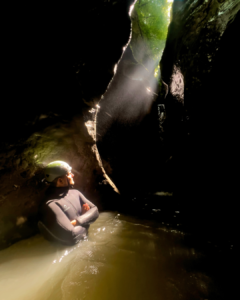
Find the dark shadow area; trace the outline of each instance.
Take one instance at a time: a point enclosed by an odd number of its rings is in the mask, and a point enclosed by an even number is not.
[[[92,104],[101,97],[113,75],[113,67],[122,54],[122,49],[128,41],[130,32],[130,19],[128,15],[128,11],[132,1],[124,0],[115,2],[93,1],[73,4],[41,5],[34,4],[29,5],[16,4],[6,11],[5,31],[2,37],[3,44],[2,67],[1,71],[3,80],[2,84],[4,89],[3,98],[3,104],[1,112],[1,126],[7,123],[7,130],[2,131],[2,140],[15,140],[26,130],[25,126],[34,124],[42,114],[51,115],[59,115],[63,119],[71,119],[74,114],[81,111],[85,102]]]
[[[240,61],[238,58],[240,47],[236,39],[240,24],[240,15],[239,12],[235,21],[230,24],[222,36],[210,76],[206,76],[201,88],[199,92],[192,95],[186,91],[185,106],[188,111],[189,120],[185,122],[186,133],[185,138],[175,144],[175,149],[173,157],[175,158],[174,175],[174,191],[182,206],[188,216],[189,222],[197,232],[203,232],[214,236],[218,236],[219,240],[224,239],[236,239],[237,235],[237,227],[238,211],[237,207],[238,189],[238,177],[235,172],[239,167],[239,144],[237,140],[238,132],[238,110],[236,109],[238,94],[239,77],[237,72],[240,68]]]
[[[129,40],[131,24],[128,12],[133,0],[103,1],[79,2],[72,4],[42,4],[36,3],[28,4],[16,3],[4,9],[4,24],[2,38],[2,100],[0,116],[1,137],[0,144],[0,204],[1,208],[0,221],[2,230],[1,234],[0,248],[5,247],[18,240],[28,237],[36,232],[36,222],[32,222],[35,218],[37,209],[42,197],[41,181],[43,177],[37,175],[48,162],[56,160],[66,160],[76,171],[77,187],[89,198],[101,207],[105,207],[105,199],[114,195],[112,188],[106,183],[93,151],[94,141],[89,134],[85,123],[93,120],[94,113],[89,112],[95,106],[106,89],[114,73],[114,66],[122,55],[123,48]],[[20,217],[27,220],[21,228],[15,224]]]
[[[137,64],[132,55],[129,46],[124,53],[121,60],[118,65],[116,73],[108,89],[99,104],[100,108],[97,115],[96,127],[97,135],[97,148],[108,172],[107,165],[110,165],[109,173],[107,172],[110,177],[124,196],[132,196],[136,193],[140,195],[144,191],[150,191],[156,186],[156,182],[159,181],[161,154],[158,147],[159,143],[157,112],[155,99],[156,97],[152,91],[156,92],[156,87],[157,83],[149,75],[146,69]]]

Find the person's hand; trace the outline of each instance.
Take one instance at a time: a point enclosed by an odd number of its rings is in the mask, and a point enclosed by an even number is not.
[[[76,220],[72,220],[71,223],[74,227],[75,226],[77,225],[77,221]]]
[[[86,203],[87,204],[83,204],[82,209],[82,214],[86,213],[89,209],[90,211],[90,208],[88,204]]]

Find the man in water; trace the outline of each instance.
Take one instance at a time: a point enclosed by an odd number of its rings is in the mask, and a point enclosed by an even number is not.
[[[89,225],[97,219],[99,215],[98,208],[92,203],[84,197],[84,195],[77,190],[71,188],[74,184],[72,169],[66,162],[60,161],[54,161],[45,167],[45,179],[50,185],[46,192],[45,199],[40,209],[40,220],[38,224],[40,230],[46,239],[60,242],[64,244],[73,244],[77,243],[86,236]]]

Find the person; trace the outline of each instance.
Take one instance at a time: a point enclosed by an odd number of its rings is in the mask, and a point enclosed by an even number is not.
[[[54,241],[69,245],[78,243],[82,239],[87,236],[88,229],[91,223],[93,223],[99,216],[98,208],[93,203],[86,199],[84,195],[76,189],[72,189],[74,182],[74,175],[71,171],[72,169],[66,162],[60,161],[55,161],[50,163],[49,163],[45,169],[45,179],[50,185],[45,194],[45,198],[40,208],[40,219],[38,223],[39,230],[47,240]]]

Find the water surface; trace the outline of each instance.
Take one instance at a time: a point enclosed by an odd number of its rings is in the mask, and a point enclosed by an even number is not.
[[[38,235],[26,240],[21,241],[0,252],[0,287],[2,300],[57,299],[117,300],[125,299],[129,300],[142,299],[160,300],[189,299],[222,299],[211,276],[207,275],[207,271],[200,267],[198,262],[204,261],[204,254],[184,243],[184,233],[180,231],[167,229],[159,225],[141,221],[135,218],[125,216],[110,212],[100,213],[99,219],[90,227],[88,239],[74,246],[69,247],[53,245],[44,240],[42,236]]]

